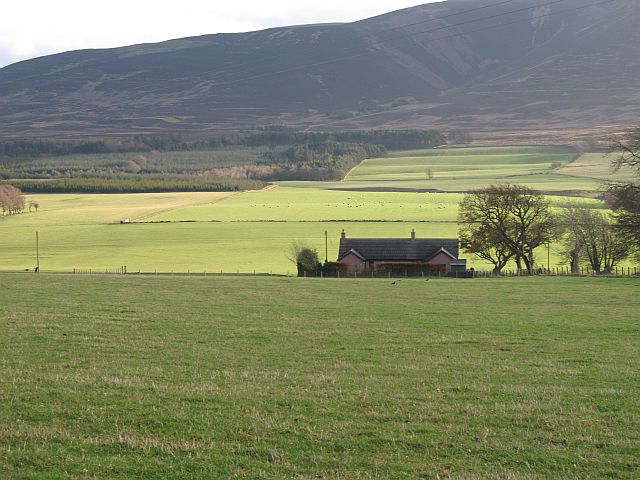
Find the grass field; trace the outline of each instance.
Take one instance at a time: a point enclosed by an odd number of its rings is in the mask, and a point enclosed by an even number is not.
[[[410,190],[444,192],[462,192],[476,189],[497,183],[507,183],[522,184],[551,195],[566,195],[592,197],[604,188],[607,182],[619,180],[629,172],[613,172],[610,167],[614,156],[603,153],[586,154],[579,156],[571,149],[560,147],[524,147],[462,148],[391,152],[388,157],[366,160],[346,177],[345,181],[321,184],[317,182],[287,182],[282,184],[287,186],[370,191],[381,190]],[[434,178],[427,178],[430,170]]]
[[[255,272],[285,274],[294,272],[294,266],[285,258],[292,239],[301,240],[315,248],[324,256],[326,230],[329,238],[329,260],[336,260],[341,229],[345,229],[349,236],[408,237],[413,228],[422,237],[455,237],[457,233],[457,205],[463,195],[384,192],[379,193],[339,192],[315,189],[278,188],[266,191],[240,194],[195,193],[116,195],[41,195],[33,197],[42,206],[39,211],[0,219],[0,270],[21,270],[35,267],[35,232],[39,231],[41,268],[46,271],[71,271],[75,268],[103,270],[127,266],[130,271],[156,272]],[[566,197],[553,197],[553,204],[561,206],[574,199]],[[601,209],[601,204],[594,200],[580,199],[580,203]],[[154,223],[119,224],[125,220]],[[471,261],[478,268],[484,268],[483,263]]]
[[[439,479],[633,479],[640,470],[640,362],[639,279],[535,278],[531,279],[403,281],[396,285],[376,280],[318,280],[247,278],[99,277],[0,274],[0,478],[45,478],[160,478]]]
[[[499,149],[445,149],[396,153],[390,158],[366,161],[342,182],[284,182],[276,189],[238,194],[202,193],[119,195],[39,195],[32,198],[42,206],[38,212],[0,219],[0,270],[22,270],[35,267],[35,231],[40,233],[41,268],[46,271],[70,271],[76,268],[103,270],[127,266],[130,271],[163,272],[256,272],[284,274],[293,272],[294,266],[285,258],[292,239],[302,240],[318,250],[324,260],[325,230],[329,236],[329,260],[336,260],[340,231],[344,228],[350,236],[407,237],[413,228],[422,237],[456,237],[457,206],[463,194],[408,191],[382,191],[402,182],[405,187],[424,185],[426,181],[418,178],[427,166],[434,169],[436,179],[428,182],[440,181],[444,190],[463,191],[470,182],[496,183],[517,178],[529,180],[544,173],[555,162],[563,165],[552,176],[561,188],[549,197],[555,207],[563,207],[574,200],[598,209],[603,207],[597,200],[560,195],[564,190],[594,197],[599,179],[609,179],[611,158],[587,153],[572,163],[573,153],[554,147],[507,147]],[[562,263],[554,247],[552,253],[552,266]],[[155,223],[151,224],[120,225],[123,220]],[[488,266],[471,258],[471,265],[480,269]],[[540,253],[540,263],[547,264],[546,251]]]

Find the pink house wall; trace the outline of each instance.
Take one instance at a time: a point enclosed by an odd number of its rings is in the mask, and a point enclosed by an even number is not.
[[[340,260],[340,263],[344,266],[346,275],[351,275],[355,273],[360,273],[366,269],[366,263],[360,258],[352,253],[350,253]]]
[[[361,273],[372,269],[376,271],[383,270],[385,266],[400,265],[405,265],[408,263],[414,263],[419,266],[430,267],[427,269],[439,270],[447,273],[451,271],[450,265],[453,259],[442,251],[428,262],[392,261],[377,261],[369,265],[354,253],[350,253],[340,260],[340,264],[343,266],[345,274],[352,275],[355,273]]]
[[[429,260],[428,265],[433,266],[440,266],[444,267],[446,272],[452,271],[450,265],[453,259],[448,255],[442,252]]]

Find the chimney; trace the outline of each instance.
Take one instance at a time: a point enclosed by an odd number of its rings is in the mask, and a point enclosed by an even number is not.
[[[342,239],[346,239],[346,233],[344,229],[343,229],[341,233],[341,237]]]
[[[414,240],[416,239],[416,233],[414,228],[411,233],[411,239]]]

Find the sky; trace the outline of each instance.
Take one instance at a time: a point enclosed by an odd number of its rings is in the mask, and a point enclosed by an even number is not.
[[[257,0],[111,0],[107,1],[89,0],[3,0],[0,15],[0,67],[22,60],[44,55],[85,48],[105,48],[222,32],[240,32],[272,27],[298,24],[353,21],[435,0],[280,0],[261,1]]]

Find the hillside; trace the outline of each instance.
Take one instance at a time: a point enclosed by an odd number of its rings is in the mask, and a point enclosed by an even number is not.
[[[256,125],[280,123],[318,129],[400,127],[470,128],[476,130],[520,130],[588,127],[635,122],[640,112],[637,51],[640,46],[640,5],[635,0],[589,1],[578,0],[494,2],[493,8],[482,8],[476,0],[454,0],[415,7],[355,23],[285,27],[250,33],[210,35],[113,49],[76,51],[26,61],[0,69],[0,136],[102,134],[160,131],[195,133],[251,128]]]

